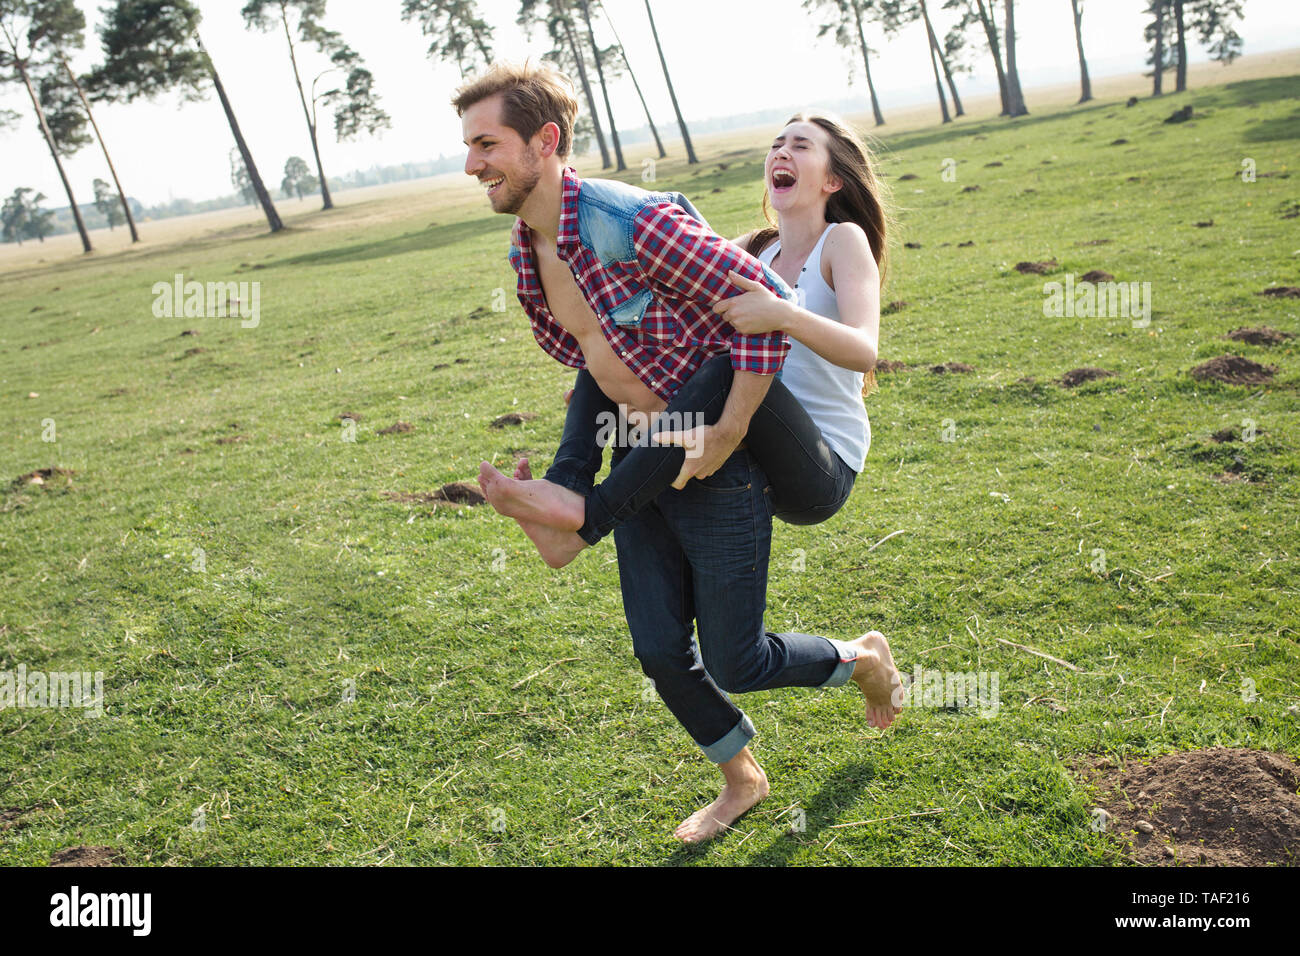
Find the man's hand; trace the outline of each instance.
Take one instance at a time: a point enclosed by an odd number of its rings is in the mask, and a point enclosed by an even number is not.
[[[563,398],[566,406],[568,406],[574,393],[574,389],[570,388],[564,392]]]
[[[744,433],[720,425],[703,425],[687,431],[677,431],[657,433],[652,436],[654,443],[678,445],[686,449],[686,459],[671,487],[682,490],[691,478],[705,478],[717,471],[731,455],[744,437]]]
[[[747,335],[755,335],[785,330],[785,325],[790,317],[792,304],[774,294],[764,285],[731,271],[728,276],[732,284],[745,291],[738,295],[723,299],[714,304],[713,311],[724,318],[737,332]]]

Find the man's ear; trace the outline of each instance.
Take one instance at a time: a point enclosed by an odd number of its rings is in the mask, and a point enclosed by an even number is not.
[[[557,123],[551,122],[543,125],[537,134],[541,139],[540,150],[544,158],[554,155],[559,146],[560,136],[560,129]]]

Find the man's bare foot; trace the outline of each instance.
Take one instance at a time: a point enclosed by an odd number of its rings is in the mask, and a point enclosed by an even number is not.
[[[889,645],[883,634],[878,631],[872,631],[849,643],[859,648],[859,653],[851,679],[857,683],[865,698],[868,723],[882,729],[887,728],[900,712],[905,694],[901,677],[895,665]]]
[[[580,552],[589,545],[576,533],[516,518],[517,523],[533,543],[547,565],[555,569],[561,568],[572,562]]]
[[[726,780],[719,796],[714,802],[692,814],[675,829],[674,836],[684,843],[695,844],[707,841],[730,827],[736,820],[768,795],[769,787],[766,776],[746,747],[738,756],[720,766]]]
[[[565,531],[577,532],[585,521],[585,499],[574,491],[542,479],[521,480],[506,476],[487,462],[482,462],[477,480],[489,502],[498,513],[520,520],[545,525]]]

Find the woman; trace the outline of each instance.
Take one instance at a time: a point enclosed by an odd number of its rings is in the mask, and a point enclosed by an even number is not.
[[[714,309],[742,334],[786,331],[792,343],[781,372],[751,420],[745,442],[769,478],[773,515],[793,524],[815,524],[833,515],[847,499],[870,445],[870,427],[862,400],[874,384],[881,282],[885,271],[887,217],[868,149],[846,125],[824,114],[797,114],[774,140],[765,162],[764,214],[776,213],[777,224],[735,240],[795,288],[795,301],[779,298],[763,286],[732,273],[732,282],[745,292],[717,303]],[[526,458],[515,468],[516,483],[494,482],[490,499],[499,512],[515,517],[551,567],[562,567],[673,484],[685,459],[684,436],[652,425],[653,441],[630,449],[602,484],[592,486],[603,457],[597,423],[619,412],[584,369],[575,382],[560,446],[544,480],[532,480]],[[707,361],[675,395],[659,422],[679,421],[682,414],[701,413],[706,424],[718,421],[733,379],[729,354]]]

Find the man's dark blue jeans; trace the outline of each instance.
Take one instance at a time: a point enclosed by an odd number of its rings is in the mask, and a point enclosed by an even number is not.
[[[636,656],[662,699],[710,760],[722,764],[736,756],[756,733],[752,722],[725,694],[789,686],[828,687],[847,683],[855,666],[856,648],[829,638],[793,633],[771,633],[764,626],[772,518],[769,486],[765,473],[746,449],[739,449],[709,478],[692,480],[680,491],[670,488],[614,530],[624,608]],[[616,469],[626,456],[627,448],[616,450],[611,467]]]

